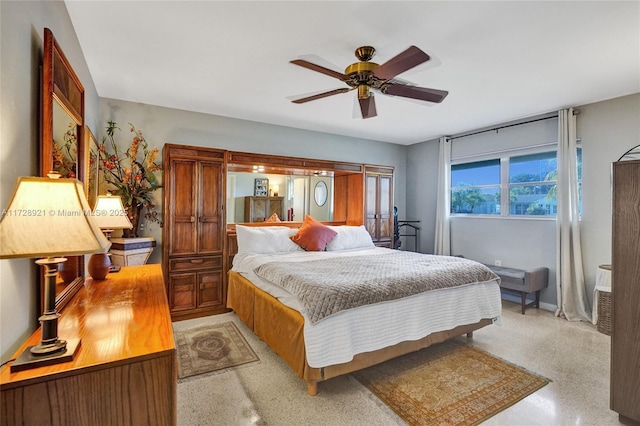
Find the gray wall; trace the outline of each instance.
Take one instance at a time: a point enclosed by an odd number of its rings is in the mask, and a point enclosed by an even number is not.
[[[640,143],[640,93],[619,98],[578,107],[581,111],[577,118],[578,136],[582,139],[583,153],[583,212],[581,224],[581,236],[585,278],[590,302],[595,284],[596,271],[599,264],[611,262],[611,212],[610,205],[611,163],[627,150]],[[519,268],[545,266],[550,268],[550,287],[541,293],[542,302],[555,306],[556,302],[555,275],[555,221],[546,219],[509,219],[457,217],[451,220],[452,253],[492,264],[498,258],[503,265]],[[438,141],[428,141],[408,147],[407,178],[407,197],[408,217],[422,220],[421,252],[433,253],[436,194],[435,188],[424,182],[437,182],[438,166]],[[479,148],[492,151],[499,147],[499,139],[509,134],[516,140],[531,139],[544,143],[554,135],[551,128],[519,126],[495,134],[487,133],[482,136],[486,140],[476,139]]]
[[[418,233],[419,237],[419,251],[425,253],[433,253],[435,234],[435,226],[437,191],[437,183],[439,167],[439,148],[438,139],[426,142],[407,146],[407,186],[406,190],[407,196],[407,212],[399,211],[398,216],[400,220],[420,220],[419,224],[414,224],[421,228]],[[403,241],[402,248],[413,248],[413,241]]]
[[[546,219],[478,218],[451,218],[451,254],[459,255],[488,264],[494,264],[494,260],[500,260],[503,266],[526,269],[544,266],[549,268],[549,287],[541,292],[541,301],[556,306],[555,276],[556,248],[555,230],[556,226],[555,221]]]
[[[406,189],[406,146],[372,141],[235,119],[112,99],[101,99],[100,104],[101,123],[106,123],[109,119],[115,121],[122,130],[117,135],[116,140],[120,146],[126,148],[131,141],[128,123],[134,124],[136,128],[142,130],[150,146],[162,148],[165,143],[172,143],[268,154],[394,166],[396,171],[394,187],[396,204],[401,211],[405,210]],[[149,262],[161,262],[162,231],[156,224],[150,224],[144,235],[154,236],[158,243]],[[154,193],[155,205],[162,206],[162,189]],[[104,134],[104,125],[95,133],[100,141]]]
[[[0,67],[0,154],[1,158],[0,177],[0,205],[5,209],[17,177],[39,174],[38,150],[39,144],[40,85],[39,70],[42,60],[43,37],[45,27],[50,28],[62,49],[84,85],[86,92],[86,122],[96,126],[98,118],[98,96],[65,6],[62,1],[4,1],[0,2],[0,49],[2,53]],[[39,272],[32,258],[13,260],[0,260],[0,357],[4,362],[35,329],[39,312],[38,291]]]
[[[451,219],[451,246],[452,254],[461,255],[491,265],[498,259],[503,266],[526,269],[544,266],[549,268],[549,283],[555,283],[555,235],[556,224],[554,218],[516,218],[458,217]],[[557,142],[557,118],[552,118],[507,128],[452,140],[452,159],[473,155],[477,156],[466,161],[475,161],[484,153]],[[551,285],[541,292],[541,299],[546,303],[556,306],[556,295],[555,286]]]
[[[585,277],[591,298],[594,285],[597,266],[604,263],[611,263],[611,177],[612,163],[629,149],[640,144],[640,93],[607,101],[581,106],[577,119],[578,125],[578,136],[582,137],[583,153],[583,211],[581,229],[583,260],[585,267]]]

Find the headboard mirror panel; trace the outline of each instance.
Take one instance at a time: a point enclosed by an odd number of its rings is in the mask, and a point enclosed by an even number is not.
[[[84,126],[84,88],[50,30],[45,27],[44,33],[43,64],[42,69],[40,167],[41,176],[45,176],[51,171],[56,171],[66,178],[76,178],[86,184],[86,173],[88,161],[88,151]],[[59,266],[58,284],[56,290],[56,309],[60,311],[82,286],[84,281],[84,256],[68,256],[67,261]],[[41,277],[41,288],[44,283],[44,277]]]
[[[310,214],[320,221],[333,221],[333,172],[327,172],[323,175],[285,174],[257,172],[240,172],[228,171],[227,176],[227,223],[237,223],[262,221],[275,212],[280,221],[303,221],[306,214]],[[253,215],[245,210],[246,205],[252,206],[251,201],[246,199],[253,197],[253,205],[262,206],[261,201],[262,196],[256,195],[255,184],[256,179],[266,179],[268,183],[266,199],[270,204],[270,208],[263,212],[268,213],[267,217],[259,214]],[[325,203],[317,204],[314,195],[314,189],[322,184],[325,189]],[[250,218],[258,220],[246,220]]]
[[[321,221],[330,222],[343,222],[353,224],[362,224],[362,205],[363,165],[359,164],[237,152],[227,152],[227,214],[226,223],[231,224],[264,221],[275,213],[281,221],[302,222],[307,213]]]

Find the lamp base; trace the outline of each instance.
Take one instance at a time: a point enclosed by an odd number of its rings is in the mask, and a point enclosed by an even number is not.
[[[30,350],[33,355],[37,357],[51,355],[53,355],[59,352],[62,352],[66,350],[67,343],[66,340],[60,340],[56,339],[56,341],[52,343],[45,344],[41,342],[40,344],[31,347]]]
[[[10,370],[12,373],[49,365],[72,361],[79,347],[80,347],[81,339],[77,338],[67,340],[66,349],[46,355],[34,355],[30,349],[34,346],[27,347],[11,365]]]

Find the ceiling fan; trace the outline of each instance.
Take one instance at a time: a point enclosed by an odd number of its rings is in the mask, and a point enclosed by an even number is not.
[[[394,77],[418,65],[430,60],[430,56],[415,46],[410,47],[381,65],[369,61],[375,56],[375,49],[370,46],[363,46],[356,49],[355,54],[359,61],[348,66],[343,73],[300,59],[289,61],[294,64],[339,79],[349,86],[294,100],[291,102],[299,104],[358,89],[358,99],[363,119],[375,117],[377,113],[372,89],[383,94],[415,99],[431,102],[440,103],[448,95],[448,91],[420,87],[394,79]]]

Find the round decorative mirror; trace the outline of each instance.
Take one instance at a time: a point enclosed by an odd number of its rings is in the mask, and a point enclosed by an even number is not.
[[[317,206],[322,206],[326,203],[328,195],[328,189],[326,184],[323,180],[316,183],[314,191],[314,200]]]

